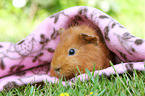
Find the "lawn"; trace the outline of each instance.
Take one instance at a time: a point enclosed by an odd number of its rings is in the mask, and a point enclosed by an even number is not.
[[[99,77],[91,78],[89,81],[81,82],[78,80],[75,84],[74,82],[74,86],[69,86],[65,87],[61,84],[51,84],[46,82],[45,84],[37,85],[38,84],[31,85],[29,84],[25,86],[14,89],[8,92],[4,92],[4,91],[0,93],[0,96],[13,96],[11,95],[18,96],[56,96],[144,96],[145,94],[145,72],[139,73],[137,74],[135,70],[132,76],[127,73],[120,76],[119,75],[115,76],[111,76],[110,78],[104,77],[103,76]],[[67,95],[62,95],[65,94]]]
[[[136,71],[132,75],[124,74],[121,76],[112,76],[109,78],[103,77],[97,77],[88,81],[83,82],[77,81],[74,85],[76,86],[70,86],[64,87],[60,84],[51,84],[46,82],[46,84],[40,85],[35,84],[33,85],[27,84],[29,85],[24,86],[11,90],[8,92],[0,92],[0,96],[25,96],[60,96],[58,95],[65,96],[62,94],[66,94],[66,96],[87,96],[85,95],[92,96],[124,96],[130,95],[137,96],[144,96],[145,94],[145,72],[144,72],[137,74]],[[15,42],[15,43],[24,38],[31,32],[47,17],[60,10],[60,9],[52,10],[50,10],[54,12],[49,12],[49,10],[43,10],[43,8],[36,10],[38,11],[34,19],[28,14],[29,12],[29,8],[25,8],[19,9],[13,7],[11,3],[4,0],[0,0],[1,4],[0,5],[0,41],[11,42]],[[108,0],[110,4],[109,3],[110,9],[111,7],[113,11],[107,11],[106,13],[108,14],[115,19],[121,24],[125,26],[132,34],[141,38],[145,39],[145,4],[144,0],[112,0]],[[76,5],[82,5],[95,7],[105,12],[105,11],[96,5],[94,5],[91,3],[84,3],[83,0],[79,0],[77,1],[81,1],[81,3]],[[70,7],[74,6],[75,4],[70,5],[66,3],[64,3],[64,6],[60,8],[62,9],[61,10]],[[61,0],[60,4],[67,0]],[[3,6],[5,7],[1,7],[2,2],[3,4],[7,4]],[[60,0],[56,0],[54,1],[58,1]],[[91,0],[89,1],[93,1],[95,0]]]

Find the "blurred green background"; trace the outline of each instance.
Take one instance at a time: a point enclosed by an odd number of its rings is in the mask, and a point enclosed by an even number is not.
[[[28,35],[30,33],[47,17],[53,14],[62,10],[70,7],[83,5],[84,6],[89,6],[97,8],[104,12],[108,14],[115,19],[120,23],[126,27],[131,33],[137,36],[145,39],[145,0],[0,0],[0,41],[12,42],[16,42],[22,39]]]

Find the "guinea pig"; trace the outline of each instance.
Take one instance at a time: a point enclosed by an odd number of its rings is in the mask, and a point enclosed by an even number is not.
[[[85,69],[86,67],[89,71],[93,71],[94,66],[95,68],[95,70],[102,69],[110,66],[110,60],[112,60],[113,62],[114,55],[107,47],[100,34],[101,33],[98,29],[96,30],[87,25],[76,25],[64,30],[62,27],[59,31],[60,37],[60,41],[54,53],[53,58],[51,63],[50,74],[52,76],[59,78],[63,76],[66,80],[70,79],[76,75],[78,75],[81,73],[85,73]],[[79,68],[79,72],[78,70]]]

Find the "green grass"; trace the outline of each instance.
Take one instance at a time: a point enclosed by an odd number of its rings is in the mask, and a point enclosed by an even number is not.
[[[81,83],[79,79],[76,83],[73,84],[76,86],[69,86],[65,87],[61,85],[63,84],[52,84],[45,82],[47,83],[43,85],[35,86],[38,84],[32,85],[28,84],[28,85],[24,87],[20,87],[12,90],[8,92],[4,92],[4,91],[0,93],[0,96],[10,96],[14,95],[23,96],[58,96],[62,93],[68,93],[69,95],[70,96],[87,96],[85,95],[91,96],[130,96],[130,95],[135,96],[144,96],[145,94],[145,74],[144,72],[139,74],[139,76],[135,71],[133,75],[128,75],[127,73],[122,75],[123,76],[111,76],[108,80],[108,78],[101,76],[103,77],[98,77],[98,76],[89,80],[89,81],[82,82]],[[90,94],[90,92],[93,92],[93,94],[91,95]]]

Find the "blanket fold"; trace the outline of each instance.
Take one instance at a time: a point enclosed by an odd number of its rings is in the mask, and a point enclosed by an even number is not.
[[[91,7],[83,6],[75,6],[77,7],[72,7],[59,12],[47,18],[31,33],[25,38],[17,43],[4,42],[0,42],[0,91],[4,90],[5,89],[10,88],[15,85],[21,86],[25,84],[32,83],[36,82],[40,82],[47,79],[48,82],[56,83],[54,82],[59,80],[55,77],[51,77],[49,71],[50,64],[56,47],[59,42],[60,38],[58,32],[59,29],[62,28],[66,29],[70,26],[74,25],[75,24],[87,24],[93,27],[97,27],[103,32],[99,34],[102,34],[107,46],[111,51],[115,53],[117,58],[124,63],[115,64],[114,67],[117,72],[121,74],[125,72],[126,71],[131,71],[135,69],[139,71],[145,71],[144,63],[145,57],[145,40],[144,40],[133,35],[129,33],[129,31],[115,20],[108,15],[97,9]],[[107,68],[99,71],[99,75],[105,74],[105,75],[109,76],[116,73],[112,67]],[[79,76],[78,77],[82,78],[82,81],[87,79],[89,78],[85,78],[87,74],[83,74]],[[69,81],[71,86],[71,82],[75,81],[76,78],[74,78]],[[95,73],[98,74],[98,72],[96,69]],[[65,86],[65,82],[61,82],[64,84]]]

